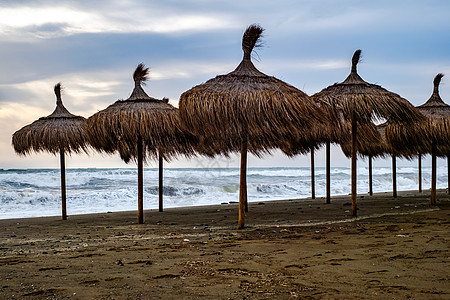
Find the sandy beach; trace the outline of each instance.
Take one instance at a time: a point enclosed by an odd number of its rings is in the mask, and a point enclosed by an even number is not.
[[[331,204],[326,205],[323,198],[250,203],[245,229],[237,230],[237,202],[213,206],[168,209],[161,213],[154,211],[145,211],[145,224],[138,226],[136,211],[70,216],[66,222],[57,217],[0,220],[0,299],[39,298],[44,299],[263,299],[450,299],[450,196],[442,189],[438,194],[438,206],[429,206],[429,192],[400,192],[398,199],[393,199],[390,193],[380,193],[373,196],[358,195],[358,218],[350,218],[349,196],[333,197]]]

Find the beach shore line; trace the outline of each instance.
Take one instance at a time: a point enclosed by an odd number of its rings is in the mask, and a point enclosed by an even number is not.
[[[333,196],[330,204],[325,204],[324,198],[282,200],[250,203],[244,230],[237,230],[237,203],[196,207],[170,208],[161,213],[155,210],[145,211],[145,224],[138,225],[136,211],[80,215],[69,216],[68,221],[61,221],[59,217],[49,217],[0,220],[0,297],[6,299],[19,299],[29,297],[55,299],[148,299],[152,298],[259,299],[311,298],[316,299],[393,299],[448,299],[450,295],[449,281],[450,259],[450,197],[445,190],[438,190],[438,206],[430,206],[429,192],[404,191],[395,200],[389,192],[372,195],[358,195],[358,218],[352,218],[349,204],[350,196]]]

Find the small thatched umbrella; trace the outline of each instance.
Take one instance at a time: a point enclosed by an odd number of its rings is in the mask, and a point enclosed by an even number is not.
[[[67,219],[66,200],[65,165],[65,153],[78,153],[82,150],[86,151],[86,135],[83,126],[85,118],[71,114],[63,105],[61,97],[61,83],[55,85],[54,90],[57,99],[56,103],[56,107],[53,113],[47,117],[43,117],[15,132],[12,138],[12,143],[16,152],[22,155],[27,155],[33,152],[47,151],[55,155],[60,154],[61,184],[62,216],[63,221]]]
[[[434,81],[434,89],[432,95],[425,104],[416,107],[426,118],[425,120],[411,124],[408,126],[403,126],[403,124],[393,124],[388,126],[386,132],[388,140],[392,147],[401,151],[407,151],[412,155],[420,155],[428,153],[432,154],[432,173],[431,196],[431,204],[436,205],[436,181],[437,177],[436,170],[436,156],[449,158],[450,150],[450,106],[443,101],[439,94],[439,85],[444,75],[440,73],[435,76]]]
[[[389,152],[387,145],[384,141],[384,129],[385,125],[382,124],[378,126],[372,123],[367,124],[361,124],[361,126],[357,128],[357,135],[356,150],[358,155],[368,158],[369,182],[369,195],[373,195],[373,185],[372,181],[373,159],[379,157],[384,158]],[[341,148],[344,154],[347,158],[351,158],[351,139],[344,139],[345,142],[341,142]]]
[[[294,87],[282,81],[258,71],[251,61],[252,50],[257,46],[263,30],[259,25],[250,25],[243,35],[242,46],[244,53],[243,59],[236,69],[228,74],[218,76],[183,93],[180,98],[180,114],[188,130],[206,140],[213,140],[224,141],[227,152],[240,151],[241,155],[239,209],[239,228],[243,228],[245,221],[245,208],[247,201],[246,177],[247,151],[257,155],[282,146],[306,129],[322,118],[317,106],[307,95]],[[210,149],[212,153],[221,152],[214,149]]]
[[[298,136],[296,139],[290,141],[288,145],[280,148],[286,155],[290,157],[301,154],[306,154],[309,150],[311,157],[311,189],[312,199],[315,199],[315,181],[314,158],[314,152],[321,147],[324,142],[326,145],[326,202],[327,204],[331,203],[331,192],[330,147],[330,143],[339,143],[339,141],[345,138],[349,128],[347,123],[343,118],[342,112],[339,108],[321,101],[317,103],[321,108],[327,123],[317,125],[310,129],[307,135]]]
[[[96,113],[86,121],[86,128],[90,143],[94,149],[111,154],[117,151],[127,164],[131,159],[137,161],[138,169],[138,223],[143,223],[143,163],[150,159],[159,159],[159,211],[163,211],[163,173],[163,160],[167,160],[178,154],[191,155],[193,151],[188,137],[182,129],[177,109],[168,103],[168,99],[165,98],[161,100],[150,97],[146,94],[141,85],[147,80],[148,70],[143,64],[139,64],[134,73],[135,88],[129,98],[125,100],[119,100],[105,109]]]
[[[363,145],[357,145],[357,152],[362,156],[367,156],[369,161],[369,194],[373,196],[372,179],[372,159],[377,157],[384,158],[390,155],[392,160],[393,197],[397,199],[397,190],[396,161],[397,157],[402,157],[408,159],[412,159],[414,155],[409,149],[400,150],[392,147],[390,143],[388,143],[386,136],[386,129],[390,122],[386,122],[376,126],[376,136],[372,136],[372,138]],[[341,147],[344,153],[347,157],[351,157],[351,146],[348,144],[342,144]],[[371,133],[373,125],[364,129],[365,133]]]
[[[352,177],[352,191],[351,195],[352,203],[352,215],[356,216],[357,212],[356,195],[356,153],[357,131],[358,123],[365,124],[372,122],[374,118],[379,119],[387,119],[395,121],[402,121],[409,122],[420,118],[421,116],[409,102],[398,95],[388,91],[380,86],[365,82],[357,73],[357,65],[360,58],[361,50],[357,50],[353,56],[351,74],[341,83],[337,83],[324,89],[320,92],[312,96],[314,99],[323,100],[327,103],[333,103],[342,108],[345,118],[351,122],[351,137]]]

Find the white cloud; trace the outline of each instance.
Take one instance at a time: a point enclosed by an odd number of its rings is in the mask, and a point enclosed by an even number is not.
[[[38,7],[24,7],[4,8],[0,9],[0,34],[13,39],[27,38],[31,36],[42,38],[48,38],[83,33],[124,33],[141,32],[170,33],[194,31],[216,30],[222,28],[233,28],[237,26],[233,18],[218,13],[212,14],[203,14],[187,13],[182,15],[174,13],[160,12],[156,10],[119,10],[109,9],[90,11],[61,6],[57,7],[51,6],[42,6]]]

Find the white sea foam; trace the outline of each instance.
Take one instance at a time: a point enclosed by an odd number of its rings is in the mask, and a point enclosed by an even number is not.
[[[137,169],[129,169],[72,169],[66,170],[68,214],[77,214],[114,211],[137,210]],[[42,216],[55,216],[60,214],[60,170],[40,170],[0,170],[0,219]],[[239,168],[197,168],[195,169],[164,169],[164,207],[175,207],[214,204],[239,200]],[[310,168],[250,168],[247,172],[249,201],[273,200],[311,197]],[[154,209],[158,208],[158,169],[149,169],[144,170],[144,209]],[[331,191],[333,195],[350,194],[350,168],[331,168]],[[390,168],[373,168],[373,192],[392,191],[392,172]],[[399,167],[397,171],[398,190],[417,190],[417,169],[413,167]],[[325,169],[320,167],[315,170],[316,197],[325,196]],[[358,168],[358,193],[364,194],[368,192],[368,168]],[[438,170],[438,188],[447,188],[447,169],[441,166]],[[431,180],[431,168],[423,168],[423,189],[429,188]]]

